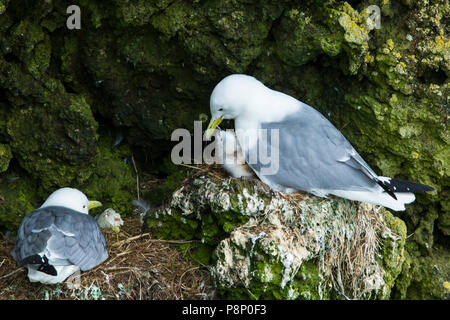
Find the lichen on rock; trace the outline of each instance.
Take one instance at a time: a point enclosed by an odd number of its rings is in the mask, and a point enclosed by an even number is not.
[[[281,299],[382,298],[387,299],[405,261],[404,253],[406,226],[403,222],[381,207],[330,197],[325,199],[302,193],[287,195],[271,191],[262,182],[219,177],[213,173],[204,173],[188,179],[172,195],[166,204],[148,212],[145,219],[147,229],[166,239],[196,239],[214,249],[211,270],[212,277],[220,293],[226,298]]]

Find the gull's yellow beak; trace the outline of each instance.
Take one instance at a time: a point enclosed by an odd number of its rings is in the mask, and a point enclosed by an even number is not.
[[[205,137],[208,140],[210,140],[215,130],[220,124],[223,120],[223,116],[220,116],[220,117],[214,120],[212,118],[206,130]]]
[[[101,207],[102,205],[102,203],[98,201],[89,201],[88,210],[89,208],[89,210],[97,207]]]

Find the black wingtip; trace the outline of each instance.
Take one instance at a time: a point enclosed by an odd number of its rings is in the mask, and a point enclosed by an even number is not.
[[[47,264],[43,264],[38,267],[38,271],[48,274],[48,275],[57,276],[57,272],[53,265]]]
[[[436,190],[433,187],[415,182],[411,182],[404,180],[395,179],[391,179],[387,181],[383,180],[377,180],[377,183],[391,196],[396,200],[397,200],[396,196],[395,196],[394,192],[408,192],[415,193],[426,192]]]
[[[416,193],[434,191],[435,189],[433,187],[419,183],[407,181],[406,180],[394,179],[390,179],[391,191],[393,187],[395,187],[394,191],[397,192],[409,192]]]
[[[38,269],[37,270],[41,272],[45,273],[49,275],[56,276],[57,272],[54,266],[50,265],[48,259],[45,255],[41,257],[40,255],[33,255],[25,258],[20,261],[19,266],[27,265],[28,264],[39,265]]]
[[[31,255],[33,256],[29,256],[23,259],[19,262],[19,266],[21,266],[29,264],[42,264],[46,263],[46,258],[48,263],[48,259],[44,256],[42,257],[39,255]]]
[[[437,190],[435,188],[427,185],[422,185],[424,189],[424,193],[425,192]]]
[[[390,196],[396,200],[397,200],[397,198],[393,191],[390,190],[390,186],[383,181],[379,180],[377,182]]]

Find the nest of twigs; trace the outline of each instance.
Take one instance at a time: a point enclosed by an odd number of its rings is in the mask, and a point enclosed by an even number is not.
[[[104,263],[86,272],[82,272],[79,281],[72,280],[72,288],[65,283],[54,285],[49,285],[38,283],[32,283],[28,280],[26,268],[17,266],[10,253],[14,246],[14,241],[0,234],[0,299],[146,299],[210,299],[215,298],[215,292],[209,281],[209,272],[207,268],[187,257],[189,250],[181,250],[177,244],[190,242],[177,240],[161,240],[152,238],[150,234],[141,232],[142,228],[138,218],[134,216],[126,218],[120,232],[116,233],[111,230],[103,231],[106,240],[109,257]]]

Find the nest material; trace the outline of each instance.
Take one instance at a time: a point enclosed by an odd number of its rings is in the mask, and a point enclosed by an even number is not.
[[[141,225],[136,217],[125,218],[124,226],[118,234],[112,231],[103,231],[106,240],[109,257],[105,262],[95,268],[81,274],[80,281],[80,288],[70,289],[66,283],[54,285],[47,285],[39,283],[32,283],[28,280],[26,268],[22,267],[18,268],[10,253],[14,246],[14,241],[5,237],[1,236],[0,241],[0,299],[149,299],[211,299],[215,297],[215,292],[209,283],[209,271],[203,266],[197,265],[190,261],[181,250],[173,244],[190,242],[179,240],[166,240],[152,239],[150,233],[141,234]]]

